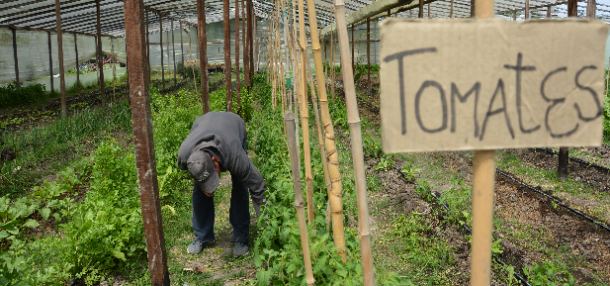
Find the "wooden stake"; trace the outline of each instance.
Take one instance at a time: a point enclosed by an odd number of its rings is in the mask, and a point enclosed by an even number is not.
[[[552,6],[550,5],[548,5],[547,8],[546,18],[549,19],[553,18],[552,17]]]
[[[113,100],[112,100],[114,103],[116,96],[116,89],[115,85],[116,77],[116,59],[115,55],[114,50],[113,38],[111,38],[111,44],[112,64],[112,68],[113,76],[112,74],[113,90]]]
[[[230,31],[229,8],[229,0],[223,0],[223,16],[224,48],[225,72],[226,96],[226,102],[227,106],[226,108],[228,112],[232,112],[232,95],[231,68],[230,45]]]
[[[183,32],[182,22],[179,22],[179,26],[181,45],[181,57],[182,69],[182,73],[183,81],[186,76],[185,72],[184,59],[184,51],[183,40],[183,36],[184,30]]]
[[[525,20],[528,20],[529,18],[529,0],[525,0],[524,15],[525,13]]]
[[[173,28],[173,19],[172,19],[171,23],[171,27],[172,37],[171,35],[172,43],[172,54],[173,64],[174,70],[173,68],[174,80],[174,84],[177,84],[177,77],[176,66],[175,47],[175,42],[174,31],[175,31]],[[168,60],[168,65],[169,63],[169,58]]]
[[[198,45],[200,53],[199,60],[200,64],[201,84],[203,108],[203,114],[210,112],[210,107],[208,85],[208,76],[207,49],[207,36],[206,29],[205,6],[205,0],[197,0],[198,29],[198,37],[199,43]]]
[[[347,67],[342,70],[347,110],[348,122],[350,133],[356,188],[356,193],[358,209],[358,229],[361,251],[361,261],[363,269],[363,285],[367,286],[371,285],[375,285],[373,267],[373,261],[371,245],[371,236],[369,224],[369,213],[368,209],[366,180],[360,118],[358,113],[358,109],[353,74]],[[348,46],[347,28],[345,17],[345,6],[343,0],[335,0],[335,9],[337,28],[342,66],[347,66],[349,53]]]
[[[170,72],[171,71],[170,66],[170,61],[169,44],[169,31],[166,31],[166,46],[167,60],[167,64],[168,76]]]
[[[103,67],[102,44],[101,31],[100,8],[100,0],[96,0],[97,22],[97,35],[98,57],[98,65],[100,85],[100,89],[102,105],[104,108],[106,105],[106,98],[105,87]]]
[[[240,0],[242,9],[242,20],[243,18],[242,24],[243,36],[242,34],[243,50],[243,55],[244,73],[244,77],[245,85],[247,86],[251,85],[249,84],[248,65],[248,54],[247,52],[248,46],[246,43],[247,39],[246,24],[246,19],[245,14],[246,12],[244,0]]]
[[[450,9],[449,18],[453,18],[454,1],[455,0],[451,0],[450,5]]]
[[[352,67],[352,71],[354,74],[355,70],[355,53],[354,36],[354,25],[351,25],[351,57],[352,63],[351,61]]]
[[[194,65],[191,66],[192,70],[194,86],[196,93],[197,97],[198,95],[198,91],[196,78],[196,74],[194,70]],[[191,31],[189,26],[188,38],[189,42],[189,51],[190,61],[192,61],[193,60],[191,46]]]
[[[15,79],[18,90],[20,87],[19,73],[18,60],[18,56],[16,38],[16,28],[12,27],[11,28],[12,34],[12,38],[14,59]],[[78,57],[77,59],[77,71],[78,69]],[[75,40],[75,44],[76,46],[76,42]],[[76,40],[76,35],[75,38]]]
[[[237,113],[241,115],[241,92],[240,81],[241,81],[240,77],[239,52],[239,47],[240,45],[239,43],[240,25],[239,4],[236,0],[235,7],[235,60],[236,90]]]
[[[367,85],[368,86],[370,87],[371,82],[370,67],[370,18],[367,18],[367,82],[368,80]]]
[[[321,119],[324,130],[324,139],[327,152],[326,157],[328,161],[328,169],[332,189],[332,193],[329,197],[331,207],[334,245],[341,250],[339,253],[342,257],[343,261],[346,262],[345,243],[345,239],[343,225],[344,218],[342,204],[342,188],[339,167],[338,152],[336,148],[335,141],[334,127],[330,117],[324,79],[322,76],[317,76],[317,86],[320,99]],[[308,10],[310,29],[310,33],[315,66],[315,71],[323,71],[322,62],[316,18],[316,10],[314,0],[308,0]]]
[[[424,4],[424,0],[419,0],[418,11],[418,18],[421,18],[425,17],[423,15]],[[471,0],[473,1],[475,0]]]
[[[60,0],[55,0],[55,7],[57,35],[58,56],[59,64],[60,84],[61,104],[61,108],[62,116],[64,119],[67,115],[66,97],[65,90],[65,78],[63,58],[63,39],[61,27]]]
[[[490,285],[491,261],[492,228],[494,185],[495,179],[495,150],[478,150],[474,152],[474,179],[472,193],[472,250],[471,273],[470,285]],[[488,19],[494,17],[494,0],[476,0],[476,17],[480,19]]]
[[[298,161],[299,153],[295,138],[295,117],[291,111],[286,111],[285,117],[287,128],[287,136],[291,165],[293,184],[295,192],[295,208],[296,208],[302,247],[304,260],[304,264],[306,269],[306,281],[307,285],[315,285],[315,281],[313,275],[309,245],[309,241],[307,227],[305,221],[305,215],[303,197],[301,187],[300,171]]]
[[[76,33],[73,33],[74,37],[75,51],[76,63],[77,79],[77,83],[80,84],[80,74],[79,61],[78,52],[77,41],[77,37]]]
[[[596,1],[594,0],[587,0],[587,8],[586,12],[587,14],[587,18],[594,19],[596,18]]]
[[[160,31],[159,34],[160,40],[159,38],[160,44],[160,56],[161,60],[162,76],[162,88],[165,89],[164,70],[163,57],[164,59],[163,52],[163,47],[162,32],[163,28],[162,17],[160,13],[159,16],[159,26],[160,24],[159,31]]]
[[[50,31],[47,31],[48,37],[48,42],[49,60],[50,78],[51,91],[54,91],[53,71],[53,69],[52,52],[51,33]]]

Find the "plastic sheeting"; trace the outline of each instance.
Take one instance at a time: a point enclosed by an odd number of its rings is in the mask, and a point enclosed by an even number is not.
[[[43,31],[16,30],[18,62],[19,66],[19,78],[21,82],[50,75],[48,38],[48,33]],[[15,73],[12,32],[9,28],[0,28],[0,83],[7,83],[15,81],[16,78]],[[79,63],[87,61],[95,56],[96,49],[95,42],[95,37],[77,34],[76,39],[78,49]],[[76,56],[74,34],[65,32],[63,35],[63,47],[64,67],[65,71],[76,68]],[[57,45],[57,34],[51,31],[51,52],[52,58],[53,74],[59,73],[59,61]],[[125,41],[123,38],[113,39],[116,57],[120,62],[125,62]],[[102,51],[111,56],[111,41],[110,37],[102,36]]]

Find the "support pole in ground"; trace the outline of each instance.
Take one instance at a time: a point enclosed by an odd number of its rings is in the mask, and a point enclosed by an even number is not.
[[[243,53],[244,75],[244,82],[246,86],[249,86],[248,64],[248,53],[247,36],[248,36],[246,28],[246,12],[244,0],[240,0],[242,11],[242,27],[243,35],[242,33]]]
[[[146,17],[145,19],[146,23],[145,31],[146,49],[146,60],[148,65],[147,69],[148,71],[147,78],[147,82],[150,82],[151,72],[150,53],[150,43],[149,24],[150,26],[149,19],[149,13],[146,9],[145,13]]]
[[[453,18],[454,2],[454,0],[451,0],[450,5],[450,9],[449,18]]]
[[[586,12],[587,14],[587,18],[595,19],[596,17],[596,1],[594,0],[588,0],[587,3],[587,8]]]
[[[150,102],[149,88],[146,77],[148,73],[145,62],[146,54],[144,31],[144,5],[142,0],[124,0],[124,6],[126,42],[128,47],[127,54],[130,65],[128,69],[128,74],[134,138],[135,153],[142,212],[146,243],[148,262],[152,285],[169,286],[170,282],[168,269],[158,185],[153,137],[153,133]]]
[[[237,114],[241,114],[241,88],[240,84],[241,79],[240,78],[239,51],[240,43],[239,45],[240,23],[239,6],[239,2],[236,0],[235,3],[235,65],[236,87]]]
[[[205,0],[197,0],[198,31],[198,39],[199,41],[198,45],[200,53],[200,57],[199,61],[200,65],[201,82],[201,86],[203,107],[203,114],[207,114],[210,110],[209,93],[208,89],[207,52],[207,41],[205,9]]]
[[[184,57],[183,33],[184,33],[182,26],[182,22],[179,22],[180,31],[181,49],[181,57],[182,69],[182,73],[183,81],[186,76],[185,75]]]
[[[112,71],[113,93],[113,102],[115,101],[116,93],[116,82],[115,84],[116,78],[116,56],[114,52],[114,47],[113,38],[111,38],[111,50],[112,58],[111,62],[112,66]]]
[[[361,262],[363,269],[363,285],[368,286],[375,285],[371,244],[371,235],[369,223],[369,213],[367,199],[367,191],[361,125],[358,109],[353,73],[347,68],[343,68],[343,79],[347,111],[347,117],[350,133],[355,180],[358,211],[358,235],[360,243],[361,253]],[[344,0],[335,0],[335,10],[342,66],[347,64],[349,57],[347,28],[345,17],[345,7]]]
[[[309,115],[307,95],[307,75],[306,68],[308,64],[306,55],[307,53],[307,43],[305,27],[305,13],[303,0],[298,0],[299,18],[299,28],[300,36],[299,43],[301,54],[301,71],[299,81],[300,86],[298,91],[299,97],[302,135],[303,139],[303,146],[305,169],[305,176],[306,186],[308,218],[309,225],[315,228],[314,222],[313,195],[313,179],[311,163],[310,134],[309,136]]]
[[[173,18],[171,22],[172,41],[172,45],[173,61],[174,71],[173,69],[174,79],[174,84],[177,84],[176,65],[175,49],[175,45],[173,23]]]
[[[476,0],[470,0],[471,4],[470,10],[471,14],[471,18],[474,18],[475,16],[475,10]]]
[[[549,5],[547,7],[546,19],[551,19],[552,17],[552,7],[553,6]]]
[[[226,95],[226,102],[227,106],[226,108],[228,112],[232,112],[232,96],[231,89],[232,85],[231,80],[231,68],[230,45],[230,29],[229,6],[229,0],[223,0],[223,22],[224,44],[224,53],[225,67],[224,71],[225,73]]]
[[[419,0],[418,5],[418,18],[423,18],[424,16],[423,17],[424,2],[423,0]],[[475,0],[470,0],[473,1]]]
[[[74,37],[75,54],[76,58],[76,62],[77,80],[77,84],[80,84],[80,74],[79,61],[78,52],[77,41],[77,37],[76,33],[73,33]]]
[[[196,78],[196,74],[194,70],[194,63],[192,63],[193,65],[191,66],[193,77],[194,87],[196,94],[197,97],[198,95],[198,91]],[[193,61],[191,45],[191,27],[189,27],[188,39],[189,41],[189,53],[191,63]]]
[[[100,90],[102,107],[106,107],[106,98],[105,87],[103,67],[102,44],[101,26],[100,13],[100,0],[96,0],[97,22],[97,37],[98,55],[97,60],[98,58],[98,68],[99,72]]]
[[[12,36],[13,49],[14,59],[15,79],[18,90],[20,87],[19,73],[18,60],[18,56],[16,38],[16,28],[11,26]],[[77,57],[77,61],[78,63],[78,59]]]
[[[167,62],[167,68],[169,74],[171,70],[170,67],[170,61],[169,44],[169,31],[166,31],[166,44]]]
[[[52,50],[51,36],[51,32],[49,31],[47,31],[48,37],[48,43],[49,59],[50,77],[51,92],[52,91],[54,91],[53,72]]]
[[[163,54],[163,40],[162,35],[163,25],[162,18],[161,14],[158,15],[159,19],[159,34],[160,54],[161,63],[162,75],[162,88],[165,89],[164,73]]]
[[[513,21],[516,22],[516,14],[517,16],[516,11],[518,10],[514,10],[513,13]]]
[[[333,231],[333,238],[335,246],[340,249],[339,253],[345,263],[346,260],[345,247],[345,239],[343,225],[344,218],[342,206],[342,191],[341,178],[339,168],[338,153],[336,148],[334,128],[330,116],[325,84],[325,80],[323,76],[316,76],[317,86],[320,103],[321,119],[324,130],[324,138],[329,175],[331,184],[332,194],[329,198],[331,210]],[[323,69],[318,32],[316,18],[316,10],[314,0],[308,0],[308,10],[310,29],[310,33],[315,66],[315,71],[322,71]]]
[[[558,176],[561,180],[565,181],[567,180],[569,169],[568,171],[569,157],[569,151],[568,147],[560,147],[558,157],[558,169],[557,167]],[[577,0],[568,0],[568,17],[577,17]]]
[[[367,82],[368,80],[367,85],[370,89],[371,80],[370,67],[370,18],[367,18]]]
[[[353,74],[355,71],[355,52],[354,35],[354,29],[355,29],[354,25],[351,25],[351,58],[352,70]]]
[[[429,20],[430,16],[430,3],[428,3],[427,6],[427,17]]]
[[[472,255],[470,285],[490,285],[492,232],[493,204],[495,176],[495,150],[474,150],[474,167],[472,197]],[[476,18],[481,19],[488,19],[494,17],[494,0],[476,0]]]
[[[306,271],[306,281],[307,285],[315,285],[315,281],[313,275],[309,245],[309,241],[307,228],[305,220],[305,215],[303,197],[301,187],[300,171],[298,161],[299,154],[295,136],[295,117],[291,111],[286,111],[285,115],[288,145],[289,145],[289,153],[291,161],[291,166],[293,185],[295,192],[295,207],[297,211],[297,215],[299,226],[300,235],[303,253],[304,263]]]
[[[525,20],[528,20],[529,18],[529,0],[525,0],[524,14]]]
[[[249,68],[250,84],[251,87],[253,83],[254,67],[254,26],[255,17],[254,14],[253,4],[252,0],[246,0],[248,3],[247,9],[248,11],[248,18],[247,18],[249,26],[248,31],[249,35],[248,40],[249,50],[248,48],[249,56],[248,58],[249,62]]]

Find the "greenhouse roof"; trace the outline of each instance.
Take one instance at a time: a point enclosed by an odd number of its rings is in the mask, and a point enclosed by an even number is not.
[[[55,0],[1,0],[0,5],[0,26],[22,29],[45,30],[52,31],[56,30]],[[197,25],[196,0],[143,0],[149,17],[149,30],[151,34],[170,30],[172,21],[180,22],[186,25]],[[97,0],[60,0],[62,27],[62,31],[89,34],[96,34],[97,25]],[[123,0],[99,0],[100,7],[101,29],[102,34],[119,37],[124,37],[124,17]],[[431,0],[431,3],[424,6],[424,15],[428,15],[429,8],[431,18],[449,18],[451,2],[454,1],[453,18],[465,18],[470,17],[471,4],[470,0]],[[562,18],[567,16],[566,0],[529,0],[529,6],[532,17],[546,18],[546,11],[550,5],[554,6],[552,12],[552,18]],[[501,17],[509,17],[508,13],[517,11],[518,21],[524,17],[521,12],[525,6],[525,0],[495,0],[496,16]],[[333,22],[333,0],[315,0],[319,27],[323,28]],[[206,23],[223,21],[223,0],[215,0],[206,2]],[[258,0],[252,0],[255,13],[258,17],[267,18],[273,10],[275,2]],[[597,1],[596,14],[598,18],[610,23],[610,0]],[[348,14],[374,2],[366,0],[345,0],[345,6]],[[417,17],[418,10],[417,5],[412,5],[419,0],[414,0],[408,7],[415,7],[408,11],[402,11],[396,15],[403,18]],[[587,2],[578,2],[578,17],[585,17]],[[234,18],[235,0],[230,2],[230,17]],[[160,29],[159,14],[162,18],[164,28]]]

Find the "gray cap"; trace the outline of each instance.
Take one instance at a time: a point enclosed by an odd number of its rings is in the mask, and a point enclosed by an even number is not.
[[[195,150],[189,157],[187,161],[188,170],[191,175],[196,181],[204,192],[211,194],[216,190],[220,183],[220,179],[216,169],[215,165],[210,154],[204,151],[200,150]]]

